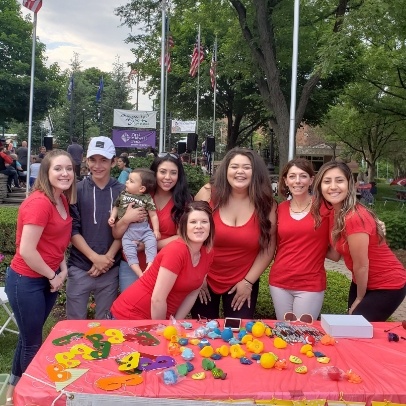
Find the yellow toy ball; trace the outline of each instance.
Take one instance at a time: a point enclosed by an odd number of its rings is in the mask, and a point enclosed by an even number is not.
[[[178,334],[178,333],[177,329],[173,326],[171,325],[166,327],[163,332],[163,336],[168,340],[171,340],[173,336],[177,336]]]
[[[252,328],[252,334],[253,336],[258,338],[263,336],[265,332],[266,326],[261,322],[255,322],[255,323]]]
[[[282,339],[283,338],[277,337],[274,340],[274,346],[279,349],[283,349],[287,347],[287,342]]]
[[[273,355],[269,353],[264,353],[266,354],[262,354],[260,360],[260,364],[263,368],[268,369],[269,369],[273,368],[276,362],[277,361]]]

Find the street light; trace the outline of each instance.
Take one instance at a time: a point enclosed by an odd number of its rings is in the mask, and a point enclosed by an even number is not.
[[[82,143],[83,151],[85,148],[85,111],[87,110],[83,109],[82,112]]]

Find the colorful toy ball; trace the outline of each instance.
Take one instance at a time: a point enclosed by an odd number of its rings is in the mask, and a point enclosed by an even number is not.
[[[173,335],[174,336],[176,337],[178,334],[178,332],[176,328],[172,325],[165,327],[164,332],[163,330],[163,335],[168,341],[172,339]]]
[[[259,322],[255,322],[255,323],[252,327],[252,334],[253,336],[258,338],[263,336],[265,332],[266,327],[264,324],[264,323],[257,321]]]
[[[260,360],[260,364],[263,368],[268,369],[269,369],[273,368],[277,360],[275,358],[272,354],[268,353],[264,353],[263,355],[262,353]]]
[[[312,345],[314,345],[316,341],[314,337],[310,335],[307,335],[305,338],[306,343]]]
[[[252,332],[252,328],[255,323],[254,321],[250,321],[246,323],[246,332],[247,330],[250,334]]]
[[[232,328],[226,328],[224,329],[221,334],[221,339],[222,337],[223,341],[227,342],[233,337],[233,333],[231,329]]]

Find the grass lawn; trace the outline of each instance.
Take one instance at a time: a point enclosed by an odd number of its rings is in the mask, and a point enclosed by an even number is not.
[[[335,314],[345,314],[347,306],[347,294],[349,287],[349,280],[342,274],[332,271],[328,271],[327,274],[328,287],[325,298],[324,304],[322,309],[322,313]],[[255,317],[257,319],[275,319],[274,307],[271,302],[268,284],[268,270],[262,276],[260,286],[259,295]],[[0,336],[0,344],[1,348],[0,357],[0,373],[10,373],[12,360],[17,340],[17,335],[7,332]],[[56,324],[57,320],[50,316],[48,319],[44,329],[44,339],[48,335],[53,326]],[[6,319],[4,310],[0,310],[0,323]]]

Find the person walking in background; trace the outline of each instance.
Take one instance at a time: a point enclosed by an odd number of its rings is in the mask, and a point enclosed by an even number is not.
[[[118,178],[118,182],[125,184],[129,176],[129,174],[133,171],[130,167],[129,157],[122,155],[117,159],[117,166],[120,171],[121,171],[119,176]]]
[[[216,230],[214,241],[214,259],[208,273],[207,279],[192,310],[193,319],[200,315],[214,320],[219,317],[220,300],[222,300],[225,317],[253,318],[259,290],[259,278],[273,258],[276,244],[276,204],[273,198],[270,180],[266,166],[262,158],[252,150],[240,148],[235,148],[227,152],[215,174],[213,184],[209,190],[206,184],[196,196],[195,200],[208,200],[213,210],[213,217]]]
[[[32,187],[39,173],[40,168],[42,160],[43,159],[38,156],[34,156],[30,159],[32,159],[32,162],[30,166],[30,176],[29,183],[30,187]]]
[[[41,159],[43,159],[45,156],[47,152],[46,148],[45,146],[41,146],[39,152],[38,157]]]
[[[142,168],[136,168],[132,172],[127,180],[125,190],[122,191],[114,203],[108,223],[111,227],[115,224],[116,218],[121,219],[130,203],[134,203],[132,208],[143,207],[147,212],[149,217],[143,222],[139,222],[131,223],[123,236],[122,241],[123,250],[129,265],[133,271],[138,277],[142,276],[143,272],[139,265],[137,251],[137,247],[133,241],[142,242],[144,245],[144,250],[146,254],[147,270],[151,265],[157,253],[157,241],[160,237],[159,226],[159,221],[156,212],[156,208],[151,196],[156,186],[155,174],[151,170]],[[152,225],[152,230],[148,223],[149,218]]]
[[[156,210],[159,221],[159,226],[161,237],[157,244],[158,251],[170,242],[178,238],[177,230],[180,219],[185,209],[186,205],[193,200],[188,188],[186,177],[182,163],[178,155],[164,152],[158,155],[154,160],[150,168],[154,172],[156,179],[156,188],[152,196],[157,210]],[[131,222],[143,221],[147,215],[145,210],[140,208],[135,210],[127,209],[125,214],[115,225],[113,229],[113,235],[117,238],[121,238]],[[138,278],[131,269],[126,261],[123,259],[120,265],[120,291],[122,292],[132,283]],[[146,267],[146,263],[143,243],[137,244],[139,264],[143,271]]]
[[[179,222],[179,238],[169,243],[160,251],[149,269],[144,273],[143,277],[137,280],[118,297],[111,308],[111,314],[113,318],[131,320],[159,320],[168,319],[172,315],[177,319],[184,319],[188,314],[198,295],[204,279],[213,259],[212,243],[214,234],[214,225],[210,206],[205,202],[193,202],[188,204]]]
[[[75,173],[78,180],[81,176],[81,166],[83,158],[83,147],[79,144],[76,142],[78,141],[76,137],[72,137],[72,142],[68,147],[66,152],[70,153],[75,163]]]
[[[69,203],[76,204],[76,182],[74,182],[74,163],[71,157],[67,152],[60,150],[54,150],[47,155],[43,162],[32,192],[21,205],[18,214],[16,236],[16,252],[6,273],[6,292],[19,329],[18,343],[14,356],[7,395],[7,404],[12,406],[14,388],[41,346],[43,326],[55,303],[58,290],[63,286],[67,273],[67,266],[65,260],[65,251],[69,245],[72,226],[72,219],[69,213]]]
[[[70,206],[73,224],[71,241],[72,245],[68,262],[68,278],[66,290],[66,310],[68,319],[87,319],[87,307],[90,295],[94,294],[96,304],[95,319],[102,319],[116,297],[118,290],[118,268],[121,257],[120,252],[121,242],[113,237],[108,221],[114,200],[125,187],[109,175],[114,164],[115,148],[112,139],[102,136],[92,138],[87,149],[87,162],[91,175],[77,184],[78,194],[77,203]]]
[[[287,163],[282,171],[279,186],[279,194],[290,199],[279,204],[277,212],[277,242],[276,255],[269,274],[269,287],[276,314],[277,320],[283,320],[285,313],[292,312],[297,315],[306,314],[311,314],[314,319],[318,319],[323,303],[326,286],[326,273],[324,265],[325,257],[337,261],[341,256],[329,246],[329,217],[330,211],[323,204],[321,214],[321,222],[319,227],[315,229],[315,222],[311,213],[312,205],[312,185],[315,174],[311,163],[304,158],[295,158]]]
[[[17,150],[17,154],[18,160],[20,163],[22,167],[23,171],[27,171],[28,158],[28,154],[27,141],[22,141],[22,145]]]
[[[331,223],[330,240],[331,245],[343,256],[347,268],[351,271],[353,276],[348,297],[348,314],[361,315],[371,322],[386,321],[403,301],[406,294],[406,272],[403,266],[392,252],[384,240],[384,233],[374,213],[357,201],[355,183],[350,169],[344,162],[331,161],[321,166],[314,183],[314,215],[317,227],[320,227],[322,220],[321,208],[324,203],[333,210],[334,219]]]

